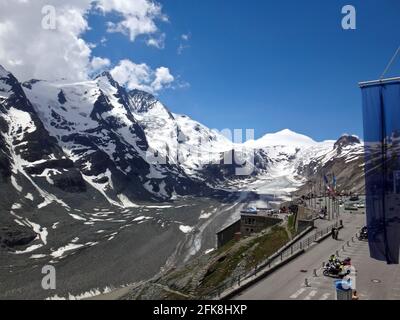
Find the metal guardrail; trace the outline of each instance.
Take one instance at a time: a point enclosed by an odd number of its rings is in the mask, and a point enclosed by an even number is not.
[[[285,260],[296,254],[300,251],[309,248],[312,243],[331,233],[332,228],[337,227],[340,225],[337,221],[335,223],[321,230],[318,230],[313,234],[301,240],[299,240],[294,243],[286,248],[284,246],[279,250],[260,263],[256,265],[254,269],[226,279],[217,287],[208,294],[208,295],[200,297],[200,299],[205,300],[209,300],[218,299],[222,294],[225,291],[236,286],[240,286],[243,281],[251,277],[256,276],[260,271],[264,270],[268,270]]]

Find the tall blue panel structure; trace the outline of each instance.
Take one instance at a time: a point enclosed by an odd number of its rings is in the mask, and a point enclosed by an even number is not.
[[[400,78],[364,83],[360,84],[362,90],[365,151],[365,173],[366,207],[369,246],[371,257],[375,259],[385,261],[389,264],[399,264],[400,232]]]

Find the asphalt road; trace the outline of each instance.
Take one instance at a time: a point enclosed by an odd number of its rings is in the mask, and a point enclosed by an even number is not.
[[[319,244],[315,244],[305,253],[259,282],[244,291],[234,299],[239,300],[336,300],[334,285],[335,278],[326,277],[322,275],[322,263],[327,261],[330,255],[338,250],[340,258],[351,257],[352,263],[356,270],[356,288],[361,300],[371,299],[376,300],[400,299],[400,265],[388,265],[384,262],[375,261],[369,257],[368,242],[356,240],[355,235],[365,223],[365,214],[345,213],[340,217],[344,223],[344,227],[340,232],[338,241],[328,238]],[[314,275],[314,269],[317,269],[317,276]],[[346,246],[348,241],[351,246]],[[308,285],[304,282],[307,278]]]

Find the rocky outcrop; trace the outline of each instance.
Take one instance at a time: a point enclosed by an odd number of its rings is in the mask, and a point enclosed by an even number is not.
[[[37,234],[30,229],[25,227],[19,226],[2,226],[0,229],[0,247],[5,248],[14,249],[17,247],[25,247],[37,238]]]

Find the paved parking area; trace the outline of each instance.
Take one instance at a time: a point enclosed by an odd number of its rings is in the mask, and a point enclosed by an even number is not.
[[[336,300],[334,284],[335,278],[322,276],[322,263],[327,261],[330,255],[338,250],[340,259],[351,257],[356,276],[356,287],[360,300],[396,300],[400,299],[400,265],[388,265],[384,262],[374,260],[369,257],[368,242],[356,240],[355,235],[365,223],[365,214],[346,213],[341,216],[345,227],[340,231],[339,242],[329,238],[321,243],[313,246],[305,253],[264,279],[239,294],[235,299],[264,300]],[[315,276],[314,269],[317,271]]]

